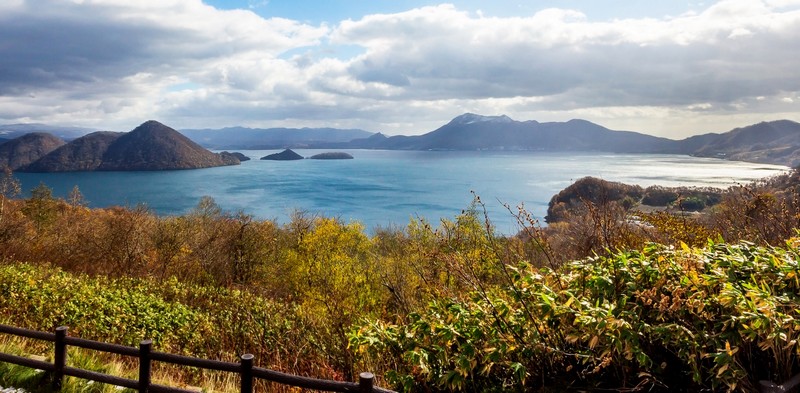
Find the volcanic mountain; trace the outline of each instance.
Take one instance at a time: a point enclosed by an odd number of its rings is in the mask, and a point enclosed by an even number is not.
[[[532,150],[555,151],[584,151],[633,152],[640,153],[659,152],[669,147],[674,141],[633,132],[614,131],[584,120],[571,120],[567,122],[557,122],[517,121],[505,116],[484,116],[470,113],[466,113],[455,118],[448,123],[429,133],[417,136],[400,136],[386,137],[378,133],[368,138],[352,141],[348,147],[413,150]]]
[[[20,171],[41,172],[86,171],[141,171],[191,169],[228,165],[236,165],[241,162],[233,155],[229,153],[223,155],[213,153],[201,147],[175,130],[151,119],[128,133],[98,132],[86,135],[58,148],[29,165],[19,168]]]
[[[159,170],[205,168],[232,164],[224,161],[220,155],[208,151],[175,130],[156,121],[151,120],[144,123],[132,131],[121,136],[110,145],[103,156],[102,162],[97,169],[109,171]]]

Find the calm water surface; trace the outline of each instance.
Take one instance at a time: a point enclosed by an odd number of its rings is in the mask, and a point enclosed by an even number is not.
[[[658,184],[668,186],[708,186],[723,187],[781,173],[787,167],[672,155],[619,155],[592,153],[491,152],[436,152],[348,150],[355,160],[262,161],[257,158],[277,151],[254,151],[241,151],[253,159],[236,166],[183,171],[141,172],[93,172],[37,174],[16,173],[26,192],[43,182],[53,189],[56,195],[65,197],[76,184],[92,207],[145,204],[156,213],[167,215],[186,213],[194,207],[202,196],[211,196],[225,210],[246,212],[261,218],[285,222],[293,211],[300,210],[361,222],[369,228],[397,225],[405,226],[411,218],[422,217],[434,222],[442,218],[453,218],[472,202],[471,190],[478,194],[487,205],[491,219],[501,233],[513,233],[516,229],[513,218],[500,202],[515,206],[522,203],[538,217],[545,216],[548,201],[556,193],[581,177],[590,176],[644,186]],[[319,152],[314,150],[295,150],[301,155],[310,156]]]

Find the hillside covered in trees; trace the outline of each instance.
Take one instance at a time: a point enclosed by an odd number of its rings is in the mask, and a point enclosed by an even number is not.
[[[143,207],[87,209],[77,188],[66,201],[55,198],[46,186],[37,187],[29,198],[19,199],[10,171],[0,179],[0,323],[44,330],[68,324],[72,335],[130,345],[145,337],[154,337],[158,350],[226,360],[246,352],[255,354],[263,367],[314,377],[352,380],[358,371],[371,370],[381,378],[380,385],[408,391],[552,391],[577,390],[654,391],[752,391],[763,380],[781,382],[800,372],[798,341],[800,334],[800,269],[796,228],[800,228],[798,172],[718,192],[719,200],[699,214],[681,214],[680,210],[640,211],[647,190],[584,179],[581,188],[622,198],[569,198],[570,191],[554,198],[553,205],[563,204],[555,220],[543,227],[522,208],[508,207],[518,217],[520,232],[513,236],[496,235],[478,197],[460,216],[434,223],[418,218],[403,228],[385,228],[368,235],[360,224],[298,213],[286,225],[220,209],[211,198],[204,198],[189,215],[160,218]],[[204,376],[189,372],[179,377],[190,383],[202,383]]]
[[[82,136],[67,143],[57,137],[47,133],[36,133],[26,134],[0,145],[0,167],[8,167],[13,170],[27,172],[115,171],[162,170],[191,169],[240,164],[239,156],[230,152],[212,153],[173,129],[156,121],[151,120],[126,133],[98,131]]]

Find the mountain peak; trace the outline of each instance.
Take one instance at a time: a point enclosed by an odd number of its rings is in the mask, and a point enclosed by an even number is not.
[[[234,164],[238,161],[228,162],[224,161],[221,156],[204,149],[188,138],[172,128],[154,120],[148,120],[130,132],[126,133],[118,138],[110,145],[103,156],[102,162],[97,169],[110,171],[125,170],[164,170],[201,168]]]
[[[472,113],[465,113],[453,119],[450,123],[464,125],[469,124],[486,122],[501,123],[509,123],[514,121],[506,115],[494,116],[488,116],[480,115]]]
[[[173,129],[155,120],[148,120],[137,127],[130,132],[152,131],[150,132],[157,131],[174,131]]]

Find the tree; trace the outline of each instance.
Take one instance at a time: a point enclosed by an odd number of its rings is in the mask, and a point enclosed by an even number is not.
[[[150,235],[153,231],[155,218],[142,204],[134,208],[115,208],[105,209],[102,213],[94,231],[94,242],[105,263],[105,269],[102,273],[114,276],[142,276],[148,273],[147,251],[152,249],[152,240]]]
[[[38,186],[31,191],[31,198],[25,201],[25,204],[22,210],[25,215],[35,223],[37,233],[51,224],[55,220],[58,207],[58,201],[53,197],[52,190],[42,182]]]
[[[351,378],[353,374],[352,352],[348,346],[347,331],[357,318],[369,315],[383,302],[377,277],[373,277],[375,268],[373,259],[369,257],[370,240],[363,232],[363,227],[357,223],[343,224],[334,219],[318,218],[313,223],[314,227],[304,234],[295,249],[289,250],[285,258],[293,269],[283,281],[290,281],[306,313],[321,319],[320,323],[329,325],[332,333],[332,342],[328,343],[330,349],[338,359],[337,366],[344,374],[345,378]]]
[[[206,219],[215,219],[220,217],[222,213],[222,209],[216,202],[213,197],[205,195],[206,196],[202,196],[200,200],[190,214],[190,215]]]
[[[8,166],[3,169],[3,174],[0,178],[0,222],[2,222],[5,209],[5,202],[6,198],[13,198],[19,195],[21,191],[20,183],[13,175],[12,171]]]
[[[228,244],[230,263],[229,273],[233,283],[240,285],[252,283],[268,262],[273,262],[277,259],[276,250],[272,247],[277,235],[277,229],[272,222],[254,220],[252,216],[239,212],[230,221],[232,233],[228,235]]]
[[[70,205],[74,207],[83,207],[88,204],[83,195],[80,191],[77,185],[75,185],[68,195],[68,199],[67,200]]]
[[[0,178],[0,259],[2,259],[15,254],[18,250],[16,246],[26,239],[25,232],[27,220],[19,212],[18,204],[9,204],[8,210],[6,204],[6,199],[14,198],[19,195],[21,190],[20,183],[14,177],[10,168],[5,167]]]

